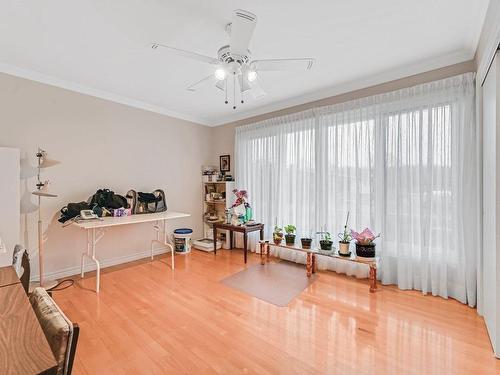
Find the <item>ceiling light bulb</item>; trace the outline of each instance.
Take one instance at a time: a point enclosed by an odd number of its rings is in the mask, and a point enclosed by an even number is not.
[[[250,70],[249,72],[248,70],[247,77],[248,81],[251,82],[255,81],[257,78],[257,72],[252,70]]]
[[[216,79],[221,81],[225,79],[226,77],[226,71],[222,68],[217,68],[215,71],[215,77]]]

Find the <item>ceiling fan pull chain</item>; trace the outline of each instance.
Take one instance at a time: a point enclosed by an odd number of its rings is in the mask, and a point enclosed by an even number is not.
[[[225,84],[225,104],[228,104],[228,87],[227,82],[228,84],[228,80],[226,77]]]
[[[236,103],[235,105],[236,99],[236,75],[237,74],[233,73],[233,109],[236,109]]]

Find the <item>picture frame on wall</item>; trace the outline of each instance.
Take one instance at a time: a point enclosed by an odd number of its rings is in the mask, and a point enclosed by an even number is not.
[[[220,158],[220,170],[222,173],[229,172],[230,170],[230,155],[221,155]]]

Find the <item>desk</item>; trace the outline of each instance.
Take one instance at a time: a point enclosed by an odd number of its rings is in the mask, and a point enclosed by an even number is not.
[[[230,233],[230,247],[233,248],[233,231],[243,233],[244,245],[244,262],[247,263],[247,247],[248,247],[247,243],[247,239],[248,233],[259,231],[260,233],[260,240],[263,240],[264,230],[264,224],[259,224],[248,226],[243,225],[239,226],[229,224],[219,223],[214,223],[213,226],[214,248],[214,254],[216,254],[217,229],[224,230],[228,230]]]
[[[84,277],[85,256],[96,264],[96,292],[98,293],[100,289],[100,264],[96,256],[96,244],[104,236],[104,228],[122,225],[145,223],[149,222],[153,223],[153,227],[157,233],[156,238],[151,241],[151,260],[153,257],[154,245],[161,245],[155,249],[164,248],[168,248],[171,252],[171,268],[174,269],[174,248],[168,241],[166,229],[166,221],[190,216],[190,214],[167,211],[159,213],[139,214],[130,216],[118,217],[104,217],[99,220],[77,221],[73,224],[87,231],[87,247],[86,251],[82,253],[81,262],[81,277]]]
[[[4,375],[56,374],[57,368],[57,364],[37,318],[22,286],[20,282],[6,286],[0,288],[0,372]]]
[[[4,267],[0,267],[0,287],[8,286],[14,284],[20,283],[20,280],[13,266],[8,266]]]

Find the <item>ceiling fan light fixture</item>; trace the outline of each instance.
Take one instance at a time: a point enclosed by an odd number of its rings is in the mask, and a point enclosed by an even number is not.
[[[247,73],[247,80],[250,82],[254,82],[257,78],[258,75],[256,71],[254,70],[249,70]]]
[[[226,70],[220,67],[216,69],[214,73],[216,79],[220,81],[223,81],[226,77]]]

